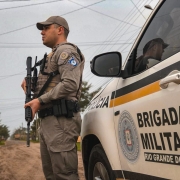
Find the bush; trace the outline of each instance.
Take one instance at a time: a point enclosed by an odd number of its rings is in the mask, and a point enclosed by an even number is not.
[[[0,145],[5,145],[5,141],[0,141]]]
[[[77,150],[80,151],[81,151],[81,147],[80,142],[78,142],[76,144],[77,146]]]

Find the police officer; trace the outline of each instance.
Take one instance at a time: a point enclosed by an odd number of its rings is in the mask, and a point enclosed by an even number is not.
[[[77,169],[78,165],[77,152],[76,145],[77,139],[80,133],[81,123],[81,119],[78,106],[78,101],[80,97],[81,90],[82,74],[84,66],[84,56],[76,45],[67,42],[67,38],[69,31],[69,27],[67,21],[63,18],[59,16],[53,16],[42,22],[38,22],[36,25],[41,32],[43,44],[48,47],[52,48],[52,52],[42,61],[35,91],[36,98],[25,104],[25,108],[31,106],[33,117],[37,111],[40,118],[41,118],[40,135],[40,148],[43,171],[47,180],[78,180],[78,173]],[[24,80],[21,86],[25,91],[25,82]],[[49,83],[47,83],[50,75],[54,74]]]
[[[147,43],[146,44],[143,49],[143,55],[136,59],[135,64],[135,72],[140,72],[144,70],[153,66],[161,61],[162,56],[164,52],[164,49],[168,47],[168,43],[167,45],[161,38],[156,38],[151,40]]]

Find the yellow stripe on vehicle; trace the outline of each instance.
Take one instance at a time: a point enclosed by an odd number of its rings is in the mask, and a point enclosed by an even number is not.
[[[110,103],[110,108],[113,107],[124,104],[129,102],[143,97],[159,91],[160,90],[159,81],[157,81],[153,83],[139,89],[132,92],[116,98],[111,100]]]

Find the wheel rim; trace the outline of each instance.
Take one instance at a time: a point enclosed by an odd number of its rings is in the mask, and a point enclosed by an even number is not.
[[[93,174],[93,180],[110,180],[109,177],[108,173],[105,167],[101,162],[97,162],[94,167]]]

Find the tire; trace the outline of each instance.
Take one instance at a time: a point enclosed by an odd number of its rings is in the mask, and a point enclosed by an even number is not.
[[[101,145],[99,144],[94,146],[91,152],[88,167],[88,180],[115,180],[115,177],[113,173],[112,169],[105,153]]]

